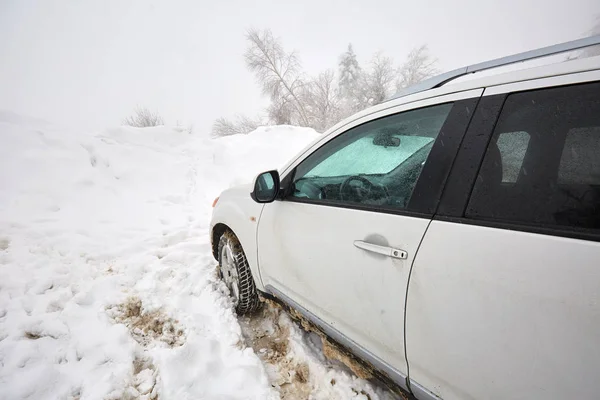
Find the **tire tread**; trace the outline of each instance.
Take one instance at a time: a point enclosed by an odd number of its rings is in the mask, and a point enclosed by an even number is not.
[[[220,238],[218,246],[219,264],[219,274],[222,278],[220,267],[220,259],[222,250],[225,245],[229,244],[232,250],[235,265],[238,275],[238,284],[239,296],[238,303],[236,307],[236,312],[240,315],[249,314],[257,310],[260,305],[260,301],[254,280],[245,254],[239,241],[233,232],[226,230]]]

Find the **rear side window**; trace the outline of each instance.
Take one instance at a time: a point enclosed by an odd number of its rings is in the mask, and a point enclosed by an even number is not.
[[[479,172],[465,215],[472,218],[524,223],[545,226],[557,226],[577,228],[600,229],[600,82],[510,94],[506,100]]]

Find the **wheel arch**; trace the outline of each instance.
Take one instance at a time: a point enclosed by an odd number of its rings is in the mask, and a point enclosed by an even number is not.
[[[218,261],[218,245],[219,239],[224,232],[230,231],[236,236],[243,250],[251,270],[257,289],[262,291],[264,289],[258,264],[257,233],[257,220],[263,205],[253,202],[248,195],[248,202],[235,201],[235,199],[224,199],[218,203],[213,213],[209,235],[211,246],[211,251],[214,258]]]
[[[211,233],[210,231],[211,247],[213,256],[218,262],[218,254],[219,240],[222,235],[228,230],[232,232],[235,236],[235,232],[227,225],[223,223],[217,223],[212,229]]]

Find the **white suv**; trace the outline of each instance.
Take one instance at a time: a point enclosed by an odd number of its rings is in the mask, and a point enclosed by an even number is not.
[[[274,298],[299,312],[326,334],[418,399],[600,399],[600,58],[596,57],[543,66],[446,86],[448,75],[409,91],[415,92],[365,110],[335,126],[278,172],[270,171],[257,176],[254,187],[242,186],[223,191],[214,208],[211,231],[214,254],[240,314],[257,309],[259,294]]]

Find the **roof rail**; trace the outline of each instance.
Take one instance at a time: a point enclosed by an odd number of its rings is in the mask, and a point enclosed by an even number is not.
[[[453,70],[433,77],[425,80],[398,91],[390,100],[416,93],[439,87],[457,78],[473,73],[508,65],[575,50],[600,44],[600,34],[588,37],[540,48],[472,65]]]

